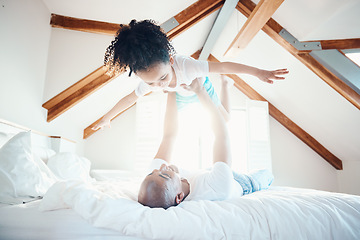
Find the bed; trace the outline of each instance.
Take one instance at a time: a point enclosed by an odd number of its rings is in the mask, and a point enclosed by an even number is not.
[[[38,166],[38,173],[52,183],[40,188],[39,181],[22,189],[18,185],[22,179],[12,180],[14,186],[24,193],[0,199],[0,239],[169,239],[342,239],[360,239],[360,196],[307,189],[284,187],[275,187],[238,198],[224,201],[188,201],[167,210],[147,208],[136,202],[137,190],[142,177],[131,172],[110,170],[90,170],[89,161],[73,153],[55,151],[51,145],[51,137],[43,135],[38,141],[34,136],[30,144],[16,145],[20,148],[31,149],[31,157],[27,156],[34,166]],[[12,142],[29,135],[26,129],[18,130],[10,134],[9,124],[4,128],[4,121],[0,121],[0,173],[4,173],[4,162],[9,161],[3,153],[12,154],[7,149]],[[6,183],[0,175],[1,191],[6,193]],[[28,179],[35,181],[31,177],[33,173],[20,168],[22,175],[29,175]],[[39,191],[35,193],[31,186],[36,186]],[[40,148],[44,151],[35,150]]]

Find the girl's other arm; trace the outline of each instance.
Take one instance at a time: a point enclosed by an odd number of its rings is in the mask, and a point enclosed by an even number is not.
[[[110,127],[110,122],[115,116],[129,107],[137,101],[139,97],[135,94],[135,91],[133,91],[133,92],[123,98],[107,113],[104,116],[100,121],[100,122],[93,127],[92,130],[97,131],[95,130],[101,129],[104,127]]]

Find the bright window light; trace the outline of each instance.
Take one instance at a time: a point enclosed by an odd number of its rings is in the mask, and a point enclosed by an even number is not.
[[[247,129],[247,120],[246,111],[243,109],[232,109],[231,115],[231,119],[228,124],[230,136],[232,155],[232,169],[237,172],[247,172],[247,150],[248,146],[247,139],[248,130]]]
[[[360,67],[360,53],[358,52],[354,53],[346,53],[345,55]]]
[[[197,103],[193,103],[187,106],[183,109],[179,111],[178,115],[179,119],[179,129],[176,144],[176,146],[172,155],[174,164],[179,166],[184,169],[193,170],[197,169],[202,168],[202,161],[200,161],[202,152],[200,147],[203,139],[202,135],[207,135],[205,128],[210,129],[208,124],[209,120],[205,112],[201,106]]]
[[[174,164],[188,170],[205,169],[211,167],[213,163],[213,145],[214,137],[211,128],[209,115],[203,108],[203,107],[196,103],[188,106],[179,112],[179,133],[176,146],[173,155]],[[246,170],[247,145],[246,126],[246,112],[243,110],[234,110],[232,112],[232,116],[228,125],[231,144],[232,158],[232,167],[234,171],[245,172]]]
[[[232,109],[230,122],[228,124],[231,145],[232,161],[232,169],[237,172],[246,172],[255,167],[265,167],[271,170],[271,160],[267,105],[256,101],[248,102],[246,108],[238,109]],[[214,137],[211,129],[209,113],[198,103],[193,103],[178,112],[179,122],[179,127],[178,134],[172,155],[172,163],[184,169],[190,170],[194,170],[210,168],[213,164],[213,147]],[[139,171],[145,171],[151,160],[155,155],[158,149],[162,136],[164,112],[165,108],[164,99],[153,97],[143,101],[139,101],[137,105],[137,116],[136,123],[137,135],[136,158],[134,166],[134,170]]]

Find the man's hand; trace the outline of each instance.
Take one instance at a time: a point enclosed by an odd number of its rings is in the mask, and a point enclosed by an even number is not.
[[[205,89],[201,83],[201,79],[199,78],[195,78],[197,79],[194,79],[190,85],[182,84],[180,86],[189,91],[191,91],[197,94],[203,91],[205,91]]]
[[[279,77],[281,76],[289,73],[290,72],[286,69],[280,69],[272,71],[270,71],[259,69],[258,73],[256,75],[261,81],[266,82],[270,84],[273,84],[273,80],[283,80],[286,78],[284,77]]]
[[[169,165],[168,167],[173,171],[177,173],[179,173],[178,167],[174,165]]]

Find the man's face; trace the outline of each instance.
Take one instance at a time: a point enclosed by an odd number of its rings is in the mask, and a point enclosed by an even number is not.
[[[147,176],[144,181],[152,181],[157,183],[158,185],[163,186],[170,191],[171,190],[179,190],[181,187],[181,180],[179,176],[174,170],[174,169],[170,167],[165,164],[162,164],[159,169],[155,169],[149,174]]]
[[[169,86],[170,83],[173,78],[173,71],[171,66],[173,62],[173,58],[171,57],[169,62],[167,63],[161,62],[153,65],[147,69],[142,71],[139,71],[135,74],[139,77],[146,83],[151,87],[155,89],[164,89],[164,88]]]
[[[148,196],[157,196],[165,192],[171,196],[176,196],[181,190],[181,180],[178,174],[171,168],[164,164],[158,169],[154,169],[150,174],[146,176],[142,184],[141,185],[138,197],[139,202],[143,204],[149,200],[154,201],[153,197]],[[175,203],[175,197],[174,200]]]

